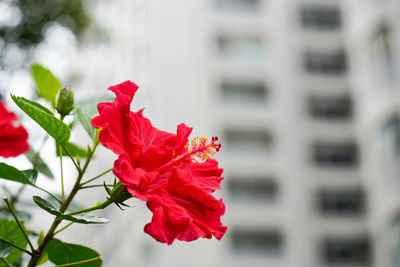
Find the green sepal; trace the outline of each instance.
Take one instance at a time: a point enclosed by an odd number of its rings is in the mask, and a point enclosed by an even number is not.
[[[59,114],[63,117],[64,117],[70,114],[70,113],[73,109],[74,105],[74,94],[71,88],[68,86],[69,87],[65,87],[59,92],[56,105],[56,109]]]

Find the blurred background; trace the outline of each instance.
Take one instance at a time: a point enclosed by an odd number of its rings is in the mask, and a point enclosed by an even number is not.
[[[223,190],[217,195],[224,198],[227,208],[222,220],[229,229],[222,240],[203,240],[187,243],[177,241],[171,246],[158,243],[142,232],[144,225],[152,219],[143,202],[133,202],[134,207],[121,212],[117,207],[108,208],[103,215],[111,219],[111,224],[100,226],[74,226],[63,234],[66,241],[79,242],[92,247],[102,254],[105,266],[213,266],[254,267],[262,266],[287,267],[352,266],[400,267],[400,29],[399,25],[400,1],[396,0],[175,0],[165,1],[145,0],[95,1],[73,0],[2,0],[0,6],[0,90],[6,98],[11,87],[14,93],[35,98],[32,81],[27,70],[32,61],[44,64],[66,83],[72,85],[78,98],[105,94],[107,87],[129,79],[141,86],[132,106],[134,110],[146,107],[145,113],[159,129],[174,131],[181,121],[194,127],[193,136],[220,136],[223,148],[217,157],[224,169]],[[92,172],[111,167],[115,156],[104,150]],[[84,195],[89,203],[104,200],[105,192],[90,192]],[[71,138],[85,143],[79,133]],[[35,224],[43,226],[43,222],[37,219]]]

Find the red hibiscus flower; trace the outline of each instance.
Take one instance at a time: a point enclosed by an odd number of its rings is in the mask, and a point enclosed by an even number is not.
[[[188,137],[192,129],[182,124],[178,125],[176,134],[162,131],[152,126],[151,122],[142,115],[143,109],[136,112],[129,111],[131,103],[138,86],[132,82],[127,81],[118,85],[112,86],[108,89],[115,93],[117,98],[112,102],[99,103],[97,107],[100,114],[92,120],[92,125],[96,128],[100,128],[99,141],[119,156],[114,163],[114,173],[130,194],[137,198],[147,202],[147,206],[153,213],[152,222],[146,225],[144,231],[160,242],[171,244],[176,239],[186,241],[192,241],[201,237],[210,239],[213,235],[220,240],[228,228],[221,224],[220,217],[225,213],[225,207],[222,199],[218,200],[211,194],[220,187],[222,169],[218,167],[218,162],[209,157],[221,148],[217,137],[208,140],[204,138],[196,138],[188,143]]]
[[[0,100],[0,156],[5,157],[15,157],[29,150],[29,146],[27,142],[28,134],[22,125],[16,126],[15,124],[18,120],[15,114],[7,110],[5,104]]]

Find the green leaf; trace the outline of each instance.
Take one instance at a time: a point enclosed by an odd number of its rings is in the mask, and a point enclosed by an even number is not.
[[[75,111],[75,116],[79,121],[85,130],[92,139],[94,139],[96,135],[96,133],[95,129],[91,124],[91,117],[84,111],[79,108],[76,108]]]
[[[47,262],[48,262],[48,254],[45,252],[43,252],[38,261],[36,265],[37,266],[41,265]]]
[[[28,221],[32,218],[31,214],[25,211],[20,210],[16,210],[16,214],[18,218],[24,221]],[[0,219],[5,219],[14,220],[14,219],[13,215],[9,212],[5,210],[1,210],[0,208]]]
[[[33,169],[27,169],[29,170],[24,170],[22,171],[24,174],[32,184],[35,184],[37,179],[38,174],[37,170]]]
[[[96,131],[92,125],[91,124],[91,120],[97,113],[97,104],[101,102],[109,102],[113,101],[114,97],[107,95],[101,95],[103,96],[91,98],[77,102],[75,106],[74,116],[82,125],[85,130],[93,140],[96,136]]]
[[[34,185],[25,175],[23,172],[11,166],[4,163],[0,163],[0,178],[1,178],[12,181],[19,182],[23,184]]]
[[[15,221],[5,219],[1,219],[0,222],[0,237],[20,247],[25,248],[26,248],[27,244],[27,241],[24,236],[20,229]],[[11,252],[7,258],[6,258],[8,262],[12,264],[13,263],[15,262],[22,256],[23,252],[15,248],[12,248]],[[7,266],[2,262],[0,262],[0,267]],[[28,235],[28,233],[24,227],[23,223],[22,222],[22,226],[27,235]]]
[[[98,113],[97,108],[97,104],[101,102],[112,102],[114,99],[114,97],[110,95],[101,95],[103,96],[95,97],[83,100],[76,102],[76,107],[78,108],[85,113],[90,117],[93,116]]]
[[[90,248],[75,244],[65,243],[57,239],[52,239],[44,251],[48,254],[49,260],[55,264],[59,265],[78,262],[95,258],[100,256],[100,254],[94,250]],[[80,264],[76,266],[89,267],[99,267],[102,265],[102,261],[97,261],[89,263]]]
[[[31,66],[31,73],[36,83],[39,95],[50,102],[54,102],[56,96],[58,92],[61,87],[61,83],[60,82],[51,72],[51,71],[44,67],[38,64],[35,64]]]
[[[82,210],[85,208],[83,207],[77,203],[73,201],[69,204],[69,205],[66,211],[67,212],[73,212],[77,211]],[[55,207],[58,211],[60,207],[60,203],[56,200],[50,196],[45,199],[48,202],[54,207]]]
[[[39,235],[39,237],[37,241],[38,246],[41,246],[43,243],[45,237],[44,232],[42,229]]]
[[[42,188],[37,186],[21,171],[15,168],[4,163],[0,163],[0,178],[1,178],[12,181],[19,182],[23,184],[24,184],[30,185],[38,189],[43,191],[52,196],[55,197],[55,196],[46,190]]]
[[[1,262],[0,260],[1,263],[6,265],[8,267],[12,267],[10,264],[5,258],[2,257],[0,258]]]
[[[54,113],[44,106],[40,104],[39,103],[28,99],[24,99],[24,101],[33,106],[39,109],[44,112],[54,116]]]
[[[65,148],[69,153],[72,157],[78,156],[82,158],[86,158],[88,155],[87,151],[84,149],[72,143],[67,143],[65,146]],[[56,144],[56,154],[58,155],[60,154],[59,149],[59,145]],[[64,156],[68,156],[64,150],[63,151],[62,155]]]
[[[78,223],[85,224],[99,224],[106,223],[110,222],[107,219],[87,214],[72,215],[68,215],[64,214],[59,211],[51,204],[47,201],[38,196],[33,196],[33,200],[39,207],[56,216],[62,219]]]
[[[0,240],[0,256],[1,258],[5,258],[9,256],[13,248],[12,246],[2,240]]]
[[[18,97],[11,95],[12,98],[17,105],[28,115],[35,121],[50,135],[60,143],[64,145],[68,142],[70,135],[70,130],[68,126],[60,120],[54,116],[45,112],[33,105],[23,97]]]
[[[28,153],[25,153],[25,155],[32,164],[36,170],[46,176],[51,179],[54,179],[54,176],[52,172],[45,162],[42,159],[38,153],[32,150],[32,147]]]

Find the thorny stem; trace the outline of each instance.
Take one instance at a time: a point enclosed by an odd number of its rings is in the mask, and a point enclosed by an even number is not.
[[[83,167],[81,168],[76,165],[75,161],[73,161],[77,167],[78,171],[78,175],[74,185],[69,195],[66,199],[62,201],[59,211],[62,213],[64,213],[68,207],[79,190],[81,181],[87,169],[95,151],[99,143],[95,140],[93,149],[89,149],[88,156]],[[48,244],[53,238],[56,230],[59,224],[61,223],[62,219],[58,217],[56,217],[53,222],[50,228],[44,238],[43,242],[38,249],[34,250],[31,258],[28,264],[28,267],[35,267],[42,254]]]
[[[24,236],[28,243],[30,247],[32,252],[34,251],[34,248],[30,240],[24,230],[17,216],[15,211],[11,205],[7,197],[4,197],[3,199],[8,207],[8,208],[12,214],[17,224]]]

